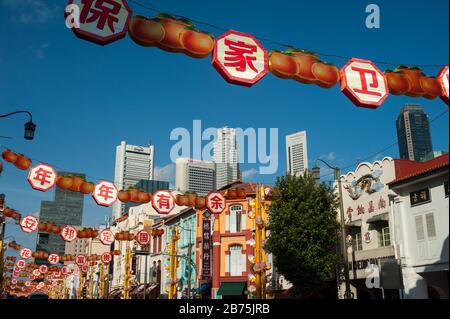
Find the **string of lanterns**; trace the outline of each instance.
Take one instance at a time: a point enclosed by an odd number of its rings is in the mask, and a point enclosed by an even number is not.
[[[278,78],[295,80],[303,84],[314,84],[324,88],[332,88],[340,81],[341,90],[356,106],[375,109],[380,106],[390,94],[433,99],[440,97],[448,105],[449,91],[449,67],[444,65],[436,76],[428,76],[418,67],[400,65],[394,70],[380,71],[373,61],[355,58],[351,58],[340,70],[336,65],[322,60],[317,53],[283,45],[287,50],[283,51],[275,50],[267,51],[255,36],[241,32],[230,30],[217,37],[208,32],[198,30],[192,20],[183,17],[162,13],[152,18],[141,15],[134,15],[125,0],[114,0],[118,13],[114,18],[118,21],[116,29],[92,19],[81,21],[72,28],[76,36],[101,45],[105,45],[123,38],[127,33],[136,44],[146,47],[156,47],[168,52],[181,53],[194,58],[204,58],[212,56],[212,64],[227,82],[251,87],[270,72]],[[93,0],[88,4],[82,4],[79,9],[87,15],[97,0]],[[137,1],[132,2],[153,11],[158,11]],[[72,18],[71,11],[66,9],[66,17]]]

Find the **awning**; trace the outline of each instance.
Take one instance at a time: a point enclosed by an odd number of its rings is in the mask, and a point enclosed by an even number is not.
[[[360,227],[362,226],[362,222],[360,218],[359,220],[352,221],[347,223],[346,224],[347,227]]]
[[[117,289],[112,290],[109,295],[109,299],[120,299],[120,298],[122,295],[122,290],[121,288],[117,288]]]
[[[223,296],[238,296],[243,295],[244,290],[246,286],[246,282],[223,282],[220,287],[217,293]]]
[[[373,216],[366,220],[367,223],[384,222],[382,221],[386,222],[390,219],[389,218],[387,211],[386,213],[381,214],[374,216]]]

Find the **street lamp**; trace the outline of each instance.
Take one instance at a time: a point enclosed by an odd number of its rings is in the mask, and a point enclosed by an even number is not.
[[[316,159],[314,167],[312,169],[312,173],[313,177],[316,181],[318,183],[320,179],[320,169],[317,165],[317,162],[320,161],[334,171],[334,179],[337,181],[338,185],[339,196],[340,212],[341,239],[341,248],[344,262],[343,269],[344,267],[345,287],[345,292],[344,299],[352,299],[352,295],[350,287],[348,262],[347,243],[346,239],[347,235],[344,218],[344,211],[342,193],[341,181],[340,177],[341,173],[340,168],[336,166],[332,166],[323,160],[321,159]]]
[[[15,114],[21,113],[25,113],[29,115],[30,119],[30,121],[26,122],[25,125],[24,138],[28,140],[33,140],[36,127],[36,126],[37,125],[32,122],[32,114],[28,111],[14,111],[16,112],[7,113],[9,114],[0,115],[0,118],[4,118]]]

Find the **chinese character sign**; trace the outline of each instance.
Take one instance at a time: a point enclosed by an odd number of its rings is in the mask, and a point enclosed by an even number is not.
[[[71,242],[77,238],[77,230],[76,228],[72,226],[66,225],[61,229],[61,233],[60,234],[63,240],[67,242]]]
[[[127,32],[132,13],[130,8],[125,0],[69,0],[67,5],[77,5],[79,10],[79,14],[72,17],[77,20],[73,22],[72,28],[77,37],[102,45],[108,44],[124,37]],[[70,19],[68,11],[66,13],[66,19]]]
[[[206,206],[211,213],[216,214],[221,214],[225,209],[225,202],[226,204],[225,198],[221,193],[217,192],[210,192],[206,197]]]
[[[203,279],[210,278],[211,276],[211,265],[210,261],[211,253],[211,239],[210,235],[211,231],[211,221],[209,218],[205,218],[205,215],[203,215],[202,226],[202,268],[201,272]]]
[[[30,184],[32,188],[41,191],[46,191],[50,189],[55,185],[56,181],[57,175],[55,171],[51,166],[43,164],[39,164],[30,169],[27,180]]]
[[[101,255],[101,261],[105,264],[106,264],[110,263],[112,259],[112,255],[108,252],[106,252]]]
[[[59,257],[57,254],[50,254],[48,257],[48,262],[53,265],[58,263],[60,258]]]
[[[27,248],[23,248],[22,250],[21,248],[20,254],[19,252],[20,257],[26,260],[27,259],[32,257],[32,253],[31,249]]]
[[[87,261],[85,256],[83,255],[77,255],[75,261],[75,263],[79,266],[81,266],[85,264],[86,262]]]
[[[389,94],[387,82],[384,75],[371,61],[353,58],[340,70],[341,86],[341,91],[356,105],[360,107],[370,108],[374,109],[380,106]]]
[[[152,204],[156,211],[160,214],[168,214],[174,209],[175,205],[175,199],[171,193],[170,192],[170,191],[161,190],[156,192],[155,193],[152,199]]]
[[[23,232],[30,233],[36,230],[38,225],[38,219],[35,217],[31,215],[27,215],[29,216],[22,217],[20,221],[20,226]]]
[[[117,189],[113,183],[106,181],[101,181],[95,185],[92,195],[97,204],[101,206],[106,206],[106,207],[110,206],[117,200],[117,196],[118,192]]]
[[[216,69],[224,78],[227,82],[240,85],[251,86],[257,82],[268,73],[268,53],[255,37],[251,35],[231,30],[215,39],[212,63]]]
[[[32,273],[35,277],[39,276],[40,274],[40,273],[39,269],[34,269]]]
[[[449,66],[446,66],[442,68],[438,75],[438,80],[441,86],[442,90],[441,98],[444,102],[448,104],[449,102]]]
[[[41,265],[40,267],[39,265],[39,270],[40,274],[46,274],[48,271],[48,267],[45,265]]]
[[[99,235],[99,240],[103,243],[101,244],[107,245],[111,245],[114,241],[114,235],[111,230],[107,229],[105,229],[101,231]]]
[[[150,242],[150,236],[148,232],[144,230],[140,230],[136,235],[136,240],[141,246],[148,245]]]
[[[63,266],[61,269],[61,274],[63,275],[67,275],[69,274],[69,270],[67,266]]]
[[[26,265],[26,264],[25,260],[21,259],[17,261],[17,266],[19,269],[23,269]]]

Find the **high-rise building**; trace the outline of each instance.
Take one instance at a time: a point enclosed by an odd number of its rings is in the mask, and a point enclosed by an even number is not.
[[[241,176],[239,167],[238,154],[238,149],[236,139],[236,130],[233,128],[224,127],[217,130],[216,140],[214,143],[214,161],[216,164],[216,189],[219,189],[233,181],[240,179]]]
[[[300,131],[286,136],[286,150],[287,166],[287,170],[288,174],[293,175],[297,175],[302,174],[308,167],[307,144],[307,140],[306,131]]]
[[[154,146],[150,145],[147,147],[141,146],[129,145],[123,141],[116,149],[115,178],[115,184],[119,189],[124,189],[133,186],[141,180],[153,180],[154,153]],[[117,217],[124,213],[125,205],[120,202],[113,203],[113,216]]]
[[[401,159],[405,159],[417,161],[425,161],[429,153],[433,151],[429,125],[428,115],[424,111],[421,105],[417,104],[408,104],[401,108],[401,109],[396,122],[398,143],[399,147],[399,154]]]
[[[182,192],[194,192],[203,196],[214,190],[215,190],[215,163],[208,161],[199,161],[186,158],[178,158],[176,161],[176,189]]]
[[[41,223],[52,222],[59,226],[69,225],[78,226],[82,225],[84,194],[63,189],[56,187],[55,189],[53,201],[41,201],[39,220]],[[62,255],[65,251],[65,243],[58,233],[56,234],[38,231],[36,247],[36,250],[50,253],[54,253]],[[84,177],[83,174],[67,172],[57,172],[58,175],[78,175]],[[37,260],[37,262],[46,263],[46,260],[42,261]]]

